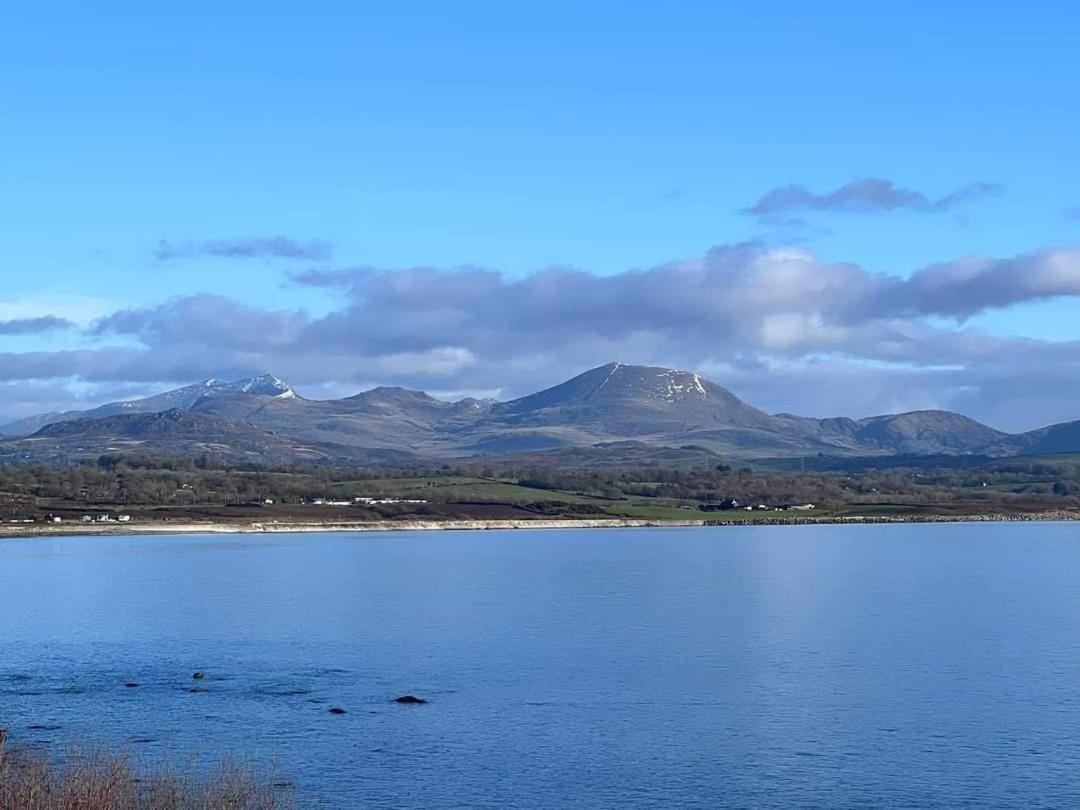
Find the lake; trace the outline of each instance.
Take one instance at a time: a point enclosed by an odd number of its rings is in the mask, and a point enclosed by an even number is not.
[[[305,808],[1080,807],[1080,524],[1025,523],[289,535],[214,537],[105,537],[0,541],[0,722],[16,745],[63,747],[73,739],[128,744],[136,756],[180,760],[231,752],[261,760],[276,755]],[[406,707],[391,702],[400,694],[420,694],[430,704]]]

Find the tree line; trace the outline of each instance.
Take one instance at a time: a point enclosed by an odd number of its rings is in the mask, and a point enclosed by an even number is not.
[[[0,504],[14,507],[43,498],[87,504],[176,505],[253,503],[268,500],[288,504],[330,495],[349,483],[395,478],[465,476],[511,481],[532,489],[558,491],[609,499],[632,498],[678,502],[714,503],[733,498],[741,503],[842,505],[884,503],[946,504],[961,501],[1005,503],[1022,500],[1056,506],[1080,505],[1080,464],[1036,462],[1008,459],[978,467],[898,468],[813,472],[773,472],[713,463],[695,468],[619,467],[600,469],[536,468],[492,457],[408,468],[367,468],[300,465],[273,468],[215,463],[212,459],[142,454],[138,455],[103,455],[93,462],[64,465],[0,465]],[[425,491],[425,499],[440,502],[439,487]]]

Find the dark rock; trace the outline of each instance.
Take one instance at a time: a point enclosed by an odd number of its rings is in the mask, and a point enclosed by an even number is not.
[[[426,704],[429,702],[422,698],[412,695],[406,695],[396,698],[394,702],[400,704],[415,705]]]
[[[205,678],[205,673],[201,671],[196,671],[198,672],[193,673],[192,678],[195,680],[201,680]]]
[[[343,715],[347,713],[346,710],[339,707],[333,707],[328,710],[330,714],[339,715]]]
[[[125,683],[125,687],[128,688],[138,688],[139,684],[135,682],[127,682],[129,683]]]
[[[191,693],[202,693],[209,692],[209,689],[204,687],[190,687],[187,691]]]

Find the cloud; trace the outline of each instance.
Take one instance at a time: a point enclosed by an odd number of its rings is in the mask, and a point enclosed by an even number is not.
[[[207,257],[237,259],[273,259],[277,258],[298,260],[327,261],[333,257],[333,246],[330,242],[319,240],[300,241],[282,236],[272,237],[171,242],[167,240],[160,240],[154,251],[155,257],[161,261],[190,258]]]
[[[51,315],[37,317],[0,320],[0,336],[13,335],[24,335],[39,334],[47,332],[74,328],[75,324],[66,319]]]
[[[787,219],[787,215],[800,212],[829,212],[863,214],[886,213],[901,210],[931,213],[948,212],[963,204],[1001,192],[1001,186],[984,182],[974,182],[936,199],[921,192],[897,186],[891,179],[867,178],[851,182],[825,193],[815,193],[801,185],[788,185],[775,188],[766,193],[753,205],[743,210],[744,213],[765,219]]]
[[[200,294],[174,299],[154,307],[120,310],[95,322],[91,331],[97,336],[136,336],[146,347],[162,350],[174,349],[188,345],[226,348],[233,351],[265,351],[275,347],[292,345],[308,322],[308,317],[300,311],[256,309],[221,296]]]
[[[44,318],[54,318],[81,326],[86,326],[94,320],[107,314],[116,306],[107,299],[103,297],[67,293],[61,290],[41,289],[32,294],[0,298],[0,321],[15,321]]]
[[[883,285],[874,312],[897,315],[940,315],[963,319],[988,310],[1002,308],[1019,303],[1080,295],[1080,247],[1036,251],[1004,259],[980,257],[964,258],[931,266],[918,271],[908,278]]]
[[[236,377],[268,370],[312,390],[391,384],[445,391],[500,391],[503,397],[526,393],[610,360],[698,369],[764,408],[822,415],[858,415],[905,407],[957,407],[1010,428],[1080,417],[1080,381],[1080,343],[988,334],[970,323],[972,316],[1026,302],[1080,295],[1080,247],[1051,248],[1009,257],[962,257],[921,268],[906,276],[877,273],[852,263],[826,261],[808,249],[747,243],[715,247],[702,256],[604,276],[566,268],[551,268],[520,277],[479,267],[311,270],[291,275],[292,283],[331,292],[335,307],[327,314],[255,307],[226,297],[200,294],[115,312],[95,322],[90,331],[96,347],[62,352],[10,352],[0,355],[0,382],[77,378],[100,386]],[[1009,384],[1023,378],[1023,389]]]

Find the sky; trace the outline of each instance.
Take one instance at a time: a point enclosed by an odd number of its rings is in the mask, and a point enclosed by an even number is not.
[[[1080,418],[1080,67],[1080,8],[1068,3],[584,2],[196,3],[44,2],[6,8],[0,39],[0,421],[148,394],[200,380],[275,373],[312,398],[347,395],[380,384],[416,387],[443,396],[516,397],[612,360],[698,371],[769,412],[856,416],[928,408],[954,409],[1009,431]]]

